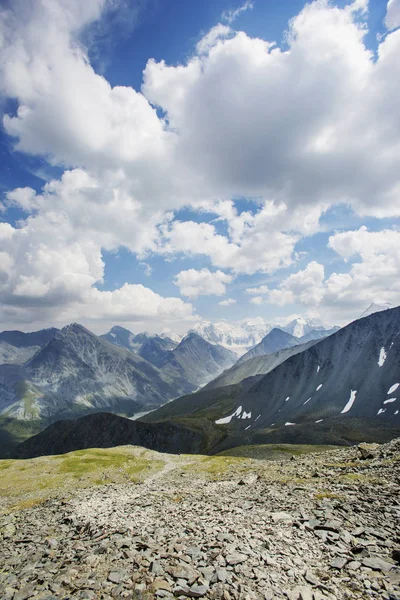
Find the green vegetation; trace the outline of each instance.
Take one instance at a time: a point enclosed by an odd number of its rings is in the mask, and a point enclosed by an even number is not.
[[[233,457],[216,456],[210,457],[204,457],[198,456],[196,461],[194,461],[183,467],[183,471],[187,473],[203,476],[216,480],[229,473],[233,468],[236,474],[241,474],[241,470],[243,474],[249,470],[249,462],[241,458]],[[243,470],[239,468],[243,466]]]
[[[99,485],[107,483],[138,482],[161,469],[164,465],[164,461],[152,452],[136,447],[124,446],[110,449],[94,449],[77,451],[58,456],[44,457],[28,460],[0,460],[0,497],[3,511],[9,511],[40,503],[51,497],[67,494],[71,491],[93,485]]]
[[[318,453],[336,449],[338,448],[337,446],[325,445],[288,444],[262,444],[260,445],[252,445],[240,446],[220,452],[217,456],[243,457],[261,460],[278,460],[288,458],[288,455],[293,456],[299,456],[303,454]]]

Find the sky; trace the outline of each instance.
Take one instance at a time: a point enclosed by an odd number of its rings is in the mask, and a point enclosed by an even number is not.
[[[198,320],[241,320],[258,317],[268,322],[283,323],[299,315],[341,325],[359,316],[372,302],[398,305],[400,301],[400,0],[311,1],[231,0],[0,0],[0,329],[33,330],[78,321],[99,334],[116,324],[135,330],[184,332]]]

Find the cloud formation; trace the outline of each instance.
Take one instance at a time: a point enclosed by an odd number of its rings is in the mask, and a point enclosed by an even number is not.
[[[230,283],[233,279],[233,277],[219,270],[212,272],[206,268],[200,270],[190,269],[178,273],[174,282],[179,287],[181,295],[186,297],[193,298],[203,295],[215,295],[220,296],[226,293],[226,285]]]
[[[144,286],[126,285],[107,293],[98,289],[104,278],[103,250],[126,248],[143,261],[157,254],[170,259],[180,255],[205,257],[216,271],[206,269],[181,271],[175,281],[183,295],[192,299],[202,294],[224,294],[226,285],[238,274],[272,273],[295,265],[297,243],[320,230],[320,218],[334,205],[345,204],[360,216],[400,217],[400,105],[400,39],[399,0],[389,0],[385,22],[388,32],[379,45],[376,58],[364,43],[367,30],[367,2],[358,0],[340,8],[324,0],[311,1],[289,24],[284,48],[232,28],[236,15],[252,6],[249,1],[228,15],[205,35],[186,62],[173,66],[150,59],[145,69],[142,90],[112,85],[94,70],[83,42],[88,27],[102,19],[110,4],[105,0],[57,0],[49,4],[38,0],[16,0],[0,10],[0,94],[16,101],[17,109],[3,116],[3,126],[20,151],[43,157],[66,170],[60,179],[47,183],[40,194],[29,188],[18,188],[7,193],[5,206],[18,206],[26,217],[14,226],[1,222],[0,302],[3,318],[13,322],[33,322],[38,311],[80,318],[90,315],[131,320],[151,318],[192,318],[192,306],[178,298],[164,298]],[[394,247],[397,231],[373,232],[363,229],[332,235],[328,246],[354,265],[325,278],[325,266],[312,259],[306,268],[285,278],[267,297],[271,303],[282,305],[298,302],[310,307],[339,305],[351,311],[356,298],[398,302],[400,268]],[[175,219],[175,212],[184,207],[213,214],[214,222]],[[239,211],[236,197],[254,200],[253,209]],[[254,294],[251,303],[264,303],[265,291]],[[383,256],[386,264],[378,273]]]

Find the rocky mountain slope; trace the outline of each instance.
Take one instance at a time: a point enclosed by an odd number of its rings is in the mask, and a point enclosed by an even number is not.
[[[35,353],[55,336],[58,330],[55,327],[34,332],[25,333],[20,331],[6,331],[0,332],[0,364],[22,364],[31,358]]]
[[[104,451],[88,451],[22,462],[2,461],[0,485],[3,513],[0,517],[0,598],[17,600],[32,597],[97,599],[128,598],[151,600],[155,598],[205,598],[213,600],[363,600],[370,598],[397,600],[400,596],[400,571],[399,522],[400,443],[395,441],[385,446],[352,448],[305,454],[297,447],[264,447],[264,456],[276,456],[275,460],[254,460],[222,456],[210,458],[165,455],[130,447]],[[25,469],[25,476],[16,487],[15,478]],[[38,489],[37,479],[44,485]]]
[[[295,346],[299,344],[299,339],[279,328],[273,328],[260,342],[238,359],[238,364],[240,364],[255,357],[273,353],[283,349]]]
[[[149,406],[156,406],[175,396],[180,390],[190,391],[194,386],[171,375],[164,374],[150,363],[123,348],[119,348],[96,336],[78,324],[73,324],[64,328],[30,360],[17,368],[11,365],[0,365],[0,383],[7,387],[13,397],[5,401],[6,393],[3,389],[1,413],[11,417],[31,419],[65,417],[70,414],[102,409],[130,414]]]
[[[129,444],[141,446],[163,452],[177,453],[184,452],[203,453],[207,451],[207,439],[201,432],[170,422],[148,424],[128,419],[109,413],[97,413],[73,420],[64,420],[53,423],[43,431],[20,444],[11,455],[16,458],[29,458],[37,456],[61,454],[79,449],[94,448],[105,448]],[[221,438],[221,434],[215,433],[215,443]]]
[[[15,347],[23,348],[37,346],[42,347],[52,339],[59,330],[55,328],[49,328],[33,332],[26,333],[19,331],[4,331],[0,332],[0,342],[5,342]]]
[[[164,335],[160,336],[156,335],[152,335],[146,332],[135,334],[120,326],[114,326],[109,332],[100,336],[99,337],[117,346],[125,348],[136,354],[140,354],[143,347],[153,341],[161,348],[167,350],[173,350],[179,343]]]
[[[322,420],[342,415],[359,418],[377,418],[400,424],[400,409],[397,390],[400,385],[400,307],[377,313],[356,321],[314,345],[310,348],[290,358],[259,380],[238,402],[241,409],[232,419],[236,427],[261,429],[280,425],[293,426],[300,422],[309,421],[315,429]],[[243,414],[251,415],[244,420]]]
[[[246,360],[239,359],[231,368],[226,370],[213,380],[206,385],[204,389],[213,389],[238,383],[247,378],[257,375],[264,375],[271,371],[290,357],[302,352],[315,344],[319,340],[312,340],[304,344],[299,344],[289,347],[267,354],[257,355]]]
[[[196,384],[197,387],[204,385],[223,370],[230,367],[236,360],[236,355],[229,350],[219,345],[209,343],[200,336],[192,332],[187,335],[173,351],[168,353],[161,365],[162,371],[172,376],[178,377]]]
[[[314,443],[326,443],[334,435],[343,442],[360,439],[363,431],[378,436],[386,429],[389,437],[400,433],[400,409],[399,402],[400,378],[400,307],[374,314],[355,322],[287,359],[265,375],[250,377],[237,384],[214,389],[205,389],[184,400],[185,415],[195,419],[197,415],[214,419],[217,425],[228,428],[230,434],[250,444],[252,440],[263,441],[300,441]],[[179,417],[176,407],[183,408],[182,399],[178,399],[147,416],[147,422]]]

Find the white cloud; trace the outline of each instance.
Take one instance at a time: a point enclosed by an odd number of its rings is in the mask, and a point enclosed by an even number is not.
[[[393,30],[400,26],[400,0],[389,0],[387,6],[387,11],[385,19],[385,25],[389,31]]]
[[[267,286],[266,285],[262,285],[257,287],[251,288],[247,288],[245,291],[246,294],[255,295],[263,294],[267,294],[269,290]]]
[[[260,305],[263,304],[265,299],[261,296],[255,296],[251,298],[249,302],[256,305]]]
[[[236,304],[237,301],[236,300],[232,298],[228,298],[228,299],[220,301],[218,304],[221,306],[228,306]]]
[[[244,12],[253,8],[254,4],[251,0],[246,0],[243,5],[240,6],[236,9],[225,11],[222,15],[222,19],[226,21],[231,24],[235,20]]]
[[[270,303],[282,306],[289,304],[298,303],[320,310],[314,315],[328,315],[331,321],[341,321],[356,318],[360,313],[360,307],[366,308],[371,302],[382,303],[388,302],[394,306],[400,305],[400,230],[385,230],[378,232],[369,231],[365,226],[358,230],[336,233],[329,238],[329,246],[340,256],[347,261],[354,261],[348,272],[335,272],[325,279],[323,265],[312,260],[305,269],[291,275],[280,283],[277,289],[270,291],[268,298]]]
[[[273,290],[269,293],[269,302],[282,306],[286,304],[290,304],[296,301],[308,305],[314,305],[319,303],[323,296],[324,292],[323,284],[324,276],[324,266],[312,260],[305,269],[291,275],[280,284],[277,289]]]
[[[84,316],[90,313],[86,299],[95,298],[105,272],[102,251],[126,247],[143,261],[152,251],[166,256],[204,254],[215,268],[240,273],[272,272],[293,265],[297,241],[318,231],[320,216],[332,205],[345,202],[361,215],[400,216],[400,111],[398,100],[400,93],[400,31],[389,32],[379,46],[376,59],[363,43],[367,29],[359,14],[367,9],[365,0],[357,0],[343,9],[321,0],[309,3],[290,23],[287,50],[219,24],[203,37],[188,63],[172,66],[151,59],[146,66],[142,91],[111,84],[94,71],[82,42],[82,30],[101,18],[108,5],[105,0],[56,0],[52,2],[16,0],[0,10],[0,93],[16,101],[18,110],[4,116],[3,125],[21,151],[47,157],[50,162],[67,168],[60,180],[47,183],[41,195],[28,188],[18,188],[7,195],[8,204],[20,206],[28,216],[14,228],[0,228],[7,238],[2,252],[1,301],[5,314],[33,320],[40,307],[64,307]],[[396,296],[395,284],[377,273],[380,254],[356,250],[347,258],[360,257],[349,273],[336,273],[322,284],[326,301],[337,294],[349,303],[352,290],[364,298],[373,293]],[[272,301],[322,303],[320,276],[315,260],[298,278],[288,279],[271,295]],[[173,221],[172,212],[184,206],[207,208],[224,224],[223,235],[215,224]],[[238,212],[230,198],[240,196],[257,198],[258,212]],[[396,26],[399,2],[390,0],[385,23],[390,30]],[[356,244],[355,232],[351,240],[337,237],[330,244],[339,254],[347,244]],[[385,271],[397,272],[396,257],[387,249]],[[188,316],[192,308],[178,299],[172,311]],[[127,289],[112,292],[119,307],[129,295]],[[228,15],[228,20],[249,6],[248,2]],[[108,310],[124,313],[107,299]],[[164,117],[159,119],[155,106],[162,109]]]
[[[200,295],[215,295],[219,296],[225,294],[226,290],[226,284],[229,284],[233,280],[233,276],[227,274],[219,270],[212,272],[206,268],[200,270],[190,269],[178,273],[175,278],[175,284],[179,287],[181,295],[191,298],[194,298]]]

